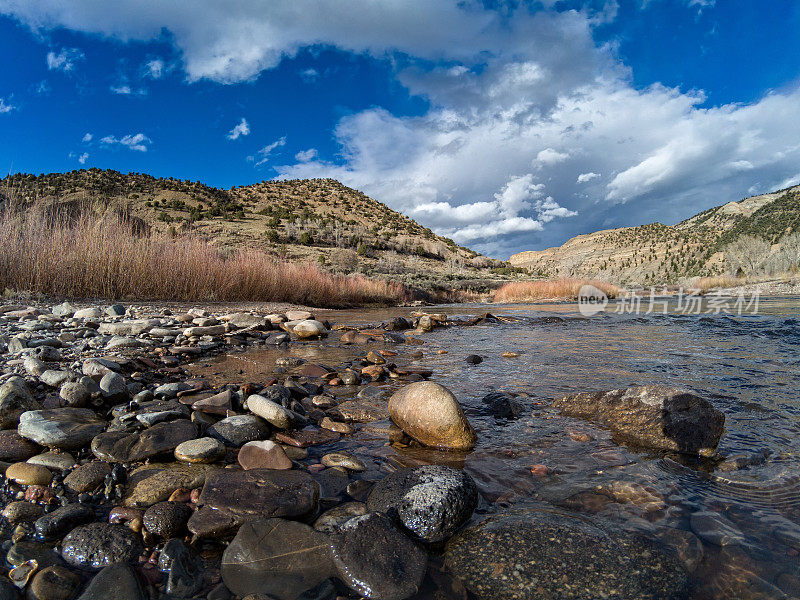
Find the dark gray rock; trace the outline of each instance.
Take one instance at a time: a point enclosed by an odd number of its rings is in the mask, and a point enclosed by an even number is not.
[[[41,450],[40,446],[29,440],[20,436],[16,430],[2,430],[0,433],[0,461],[11,462],[17,462],[24,461],[38,454]]]
[[[422,542],[439,542],[453,535],[471,516],[479,501],[478,490],[472,478],[465,472],[447,466],[427,465],[394,472],[374,485],[367,499],[367,506],[372,511],[382,512],[398,520]]]
[[[678,452],[691,455],[713,456],[724,429],[725,416],[708,401],[684,390],[658,385],[649,385],[612,390],[604,392],[583,393],[565,397],[553,403],[566,415],[597,421],[612,430],[622,442],[637,446]]]
[[[180,539],[175,538],[168,541],[165,545],[159,557],[159,568],[168,573],[167,580],[164,591],[169,598],[191,598],[203,588],[203,581],[202,566],[198,557],[192,553]]]
[[[0,579],[0,600],[18,600],[21,598],[20,594],[18,590],[9,579]]]
[[[187,505],[183,503],[166,501],[154,504],[145,511],[143,518],[144,525],[149,532],[162,538],[167,539],[180,536],[185,532],[187,522],[192,513],[192,509]]]
[[[94,577],[78,600],[133,600],[146,600],[148,596],[134,569],[126,564],[114,564],[104,568]]]
[[[80,585],[81,580],[78,576],[62,566],[51,566],[37,572],[29,586],[26,595],[28,600],[70,600]]]
[[[21,415],[18,430],[20,435],[37,443],[44,446],[69,450],[81,448],[87,444],[106,428],[106,422],[89,409],[65,407],[56,409],[36,410],[26,412]]]
[[[556,512],[551,506],[540,510],[495,516],[474,527],[468,528],[451,539],[445,551],[445,562],[449,569],[475,597],[502,600],[538,600],[542,598],[568,598],[578,600],[594,600],[598,598],[630,598],[658,600],[684,598],[688,590],[688,577],[676,558],[665,553],[652,543],[625,533],[615,533],[613,537],[580,516]]]
[[[100,380],[99,385],[102,396],[110,402],[121,402],[130,398],[130,393],[123,377],[117,373],[113,372],[107,372]]]
[[[144,549],[141,537],[124,525],[105,523],[92,523],[72,530],[63,540],[61,554],[66,563],[75,567],[93,570],[99,570],[109,565],[117,563],[136,563]]]
[[[491,392],[482,398],[482,403],[486,412],[497,419],[501,419],[510,420],[519,417],[525,410],[522,404],[516,400],[513,396],[504,392]]]
[[[6,556],[7,562],[13,567],[18,566],[30,560],[36,560],[40,569],[53,565],[64,565],[60,555],[47,545],[37,542],[23,540],[12,545]]]
[[[243,471],[225,469],[209,474],[197,503],[201,510],[194,513],[188,523],[189,530],[199,535],[206,534],[205,527],[199,527],[204,521],[204,512],[213,511],[217,523],[222,516],[230,520],[232,529],[243,523],[260,518],[273,517],[299,518],[308,515],[316,510],[319,497],[319,486],[308,473],[294,470],[279,471],[268,469],[254,469]]]
[[[92,441],[91,448],[96,457],[107,462],[118,462],[123,463],[140,461],[167,453],[172,453],[179,444],[197,437],[196,427],[190,420],[181,419],[171,422],[159,423],[139,433],[129,433],[122,431],[106,432],[95,437]]]
[[[226,586],[240,598],[253,594],[265,594],[280,600],[295,600],[298,596],[320,584],[336,573],[331,560],[327,536],[302,523],[273,518],[253,521],[243,525],[224,553],[222,558],[221,573]]]
[[[417,592],[424,576],[427,563],[427,555],[395,527],[388,518],[378,513],[355,517],[340,526],[339,530],[331,535],[331,554],[341,580],[363,597],[384,600],[404,600]]]
[[[270,428],[263,419],[252,415],[238,415],[223,419],[208,428],[207,434],[221,441],[228,446],[239,447],[248,442],[264,440],[270,435]]]
[[[81,504],[74,503],[65,505],[37,519],[34,525],[36,530],[37,534],[44,538],[54,539],[63,535],[77,526],[93,521],[95,517],[94,511],[91,507]]]

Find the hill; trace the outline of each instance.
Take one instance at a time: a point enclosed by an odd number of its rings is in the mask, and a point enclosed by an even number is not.
[[[796,252],[800,240],[800,185],[790,188],[725,204],[702,212],[671,227],[660,223],[599,231],[570,239],[561,246],[540,251],[527,251],[512,255],[509,261],[514,266],[526,268],[538,274],[549,276],[592,277],[629,285],[649,285],[680,282],[691,277],[720,275],[724,273],[754,275],[798,268]]]
[[[145,229],[155,229],[178,236],[191,231],[209,240],[220,249],[249,247],[262,249],[290,260],[317,264],[330,271],[342,273],[360,272],[367,275],[390,278],[421,289],[473,289],[483,291],[513,277],[516,273],[508,264],[485,257],[433,232],[381,203],[332,179],[270,181],[224,189],[172,178],[157,178],[141,173],[125,174],[110,170],[83,170],[39,175],[15,174],[0,180],[0,191],[8,200],[26,205],[41,204],[66,212],[88,207],[99,213],[111,210],[124,214]]]

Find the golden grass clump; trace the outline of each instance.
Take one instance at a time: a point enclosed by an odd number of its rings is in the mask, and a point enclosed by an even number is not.
[[[584,285],[593,285],[602,291],[610,298],[614,298],[620,292],[620,288],[612,284],[603,281],[568,278],[559,279],[516,282],[507,283],[496,290],[494,297],[494,303],[505,303],[528,302],[550,299],[577,299],[580,288]]]
[[[720,276],[703,277],[698,279],[695,283],[690,286],[691,289],[704,293],[714,289],[723,288],[731,288],[747,284],[747,279],[743,278],[739,278],[727,275],[718,275]]]
[[[80,298],[139,299],[175,301],[259,301],[288,302],[321,307],[358,306],[368,304],[396,304],[407,300],[407,290],[400,284],[358,276],[332,275],[310,264],[282,261],[259,250],[245,249],[225,253],[197,236],[189,234],[175,236],[137,231],[134,223],[124,217],[110,213],[98,216],[85,209],[73,214],[43,210],[36,206],[23,210],[6,209],[0,213],[0,289],[35,292],[57,297]]]

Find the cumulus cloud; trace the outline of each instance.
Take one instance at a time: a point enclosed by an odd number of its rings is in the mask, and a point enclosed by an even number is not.
[[[255,163],[255,166],[259,166],[269,161],[269,158],[273,151],[281,147],[286,145],[286,137],[284,136],[258,150],[256,154],[247,157],[247,160]]]
[[[115,94],[122,95],[131,95],[132,91],[129,85],[124,84],[117,86],[111,86],[110,91]]]
[[[93,138],[93,134],[88,132],[83,136],[82,141],[82,142],[86,143],[91,142]]]
[[[630,69],[620,62],[613,45],[597,46],[592,28],[615,17],[618,2],[606,1],[601,10],[560,11],[556,0],[542,2],[546,9],[535,13],[527,8],[489,10],[476,0],[382,2],[347,0],[346,5],[308,0],[278,0],[265,4],[241,1],[224,5],[208,0],[173,0],[143,12],[135,0],[93,4],[91,10],[78,10],[61,0],[0,0],[0,9],[37,30],[64,27],[125,41],[162,39],[166,30],[180,55],[188,81],[208,79],[225,84],[250,80],[306,47],[323,45],[389,60],[399,82],[430,105],[424,115],[408,117],[375,107],[342,117],[333,133],[342,151],[334,163],[300,152],[293,163],[275,166],[281,177],[336,177],[443,233],[493,255],[558,243],[580,231],[652,221],[673,222],[709,206],[778,187],[799,177],[800,145],[789,123],[800,122],[800,92],[796,87],[773,92],[751,103],[709,107],[703,94],[660,86],[634,87]],[[248,158],[259,166],[273,157],[286,138],[279,139]],[[713,0],[681,0],[691,10],[709,9]]]
[[[81,164],[85,164],[88,158],[89,158],[89,154],[87,153],[82,153],[78,158],[78,162]]]
[[[250,128],[248,123],[245,118],[241,118],[241,121],[236,125],[225,135],[228,140],[235,140],[242,136],[246,136],[250,134]]]
[[[298,152],[295,156],[295,160],[299,162],[307,162],[312,160],[318,156],[318,152],[315,148],[311,148],[306,150]]]
[[[73,71],[77,63],[85,58],[84,52],[77,48],[63,48],[57,53],[51,51],[46,54],[46,61],[48,70],[55,70],[67,73]]]
[[[0,98],[0,114],[6,114],[18,108],[16,106],[6,102],[5,98]]]
[[[119,139],[111,134],[100,139],[100,143],[110,146],[119,145],[127,148],[133,151],[144,152],[148,151],[148,145],[153,142],[147,136],[142,133],[135,134],[128,134]]]
[[[300,75],[303,80],[307,82],[311,82],[315,81],[320,77],[320,73],[316,69],[312,68],[307,68],[300,72]]]

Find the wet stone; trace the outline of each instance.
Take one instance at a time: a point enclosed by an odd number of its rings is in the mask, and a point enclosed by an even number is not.
[[[347,454],[341,453],[330,453],[323,456],[321,460],[322,464],[328,467],[340,467],[352,471],[363,471],[366,467],[362,461],[357,458]]]
[[[79,586],[81,581],[78,576],[62,566],[50,566],[36,573],[29,587],[27,595],[28,600],[70,600]]]
[[[81,504],[74,503],[72,504],[67,504],[39,518],[35,523],[35,527],[37,534],[46,539],[52,539],[60,537],[78,525],[88,523],[94,520],[95,516],[95,512],[91,507]]]
[[[221,572],[225,584],[236,596],[245,597],[251,594],[264,594],[279,600],[295,600],[298,596],[320,584],[335,573],[330,556],[327,536],[302,523],[273,518],[256,520],[242,526],[236,536],[223,554]]]
[[[427,555],[408,538],[395,528],[386,517],[377,513],[352,518],[340,526],[337,532],[331,534],[331,554],[340,579],[362,597],[384,600],[403,600],[417,592],[424,576],[427,563]]]
[[[108,463],[100,461],[93,461],[77,467],[68,475],[64,479],[64,486],[69,490],[76,493],[90,492],[94,490],[102,484],[106,476],[111,473],[112,468]]]
[[[742,544],[746,542],[746,538],[738,528],[729,520],[718,513],[707,511],[696,512],[691,515],[690,521],[693,532],[699,537],[706,542],[718,546],[725,546]]]
[[[191,598],[203,588],[203,576],[201,562],[180,539],[170,539],[164,547],[159,558],[159,568],[168,573],[165,591],[169,598]]]
[[[149,532],[162,538],[167,539],[181,535],[185,532],[185,525],[192,513],[192,509],[187,505],[182,503],[168,502],[159,502],[153,505],[146,510],[143,516],[143,523],[145,527]]]
[[[338,530],[339,526],[354,517],[366,515],[368,511],[366,505],[361,502],[348,502],[328,510],[318,517],[312,526],[317,530],[326,533],[332,533]]]
[[[123,525],[107,523],[92,523],[72,530],[63,540],[61,553],[64,560],[69,564],[75,567],[94,570],[99,570],[109,565],[117,563],[136,563],[144,548],[140,536]]]
[[[471,477],[465,472],[447,466],[428,465],[396,471],[374,485],[366,502],[370,510],[386,513],[400,521],[404,527],[420,540],[427,542],[439,542],[452,536],[471,516],[478,504],[479,497],[477,487]]]
[[[25,501],[17,501],[7,504],[1,515],[12,524],[22,523],[34,521],[42,515],[44,508],[40,505]]]
[[[265,517],[283,517],[292,518],[305,516],[315,510],[319,496],[319,486],[308,473],[292,470],[285,471],[264,469],[255,469],[244,471],[225,469],[209,475],[198,500],[198,506],[202,509],[215,511],[219,517],[223,515],[231,519],[234,527],[248,521]],[[189,521],[189,530],[201,536],[202,532],[197,526],[199,510]]]
[[[20,377],[12,377],[0,386],[0,429],[8,429],[16,427],[22,414],[27,411],[34,411],[41,408],[40,403],[33,398],[24,380]]]
[[[50,484],[52,480],[52,473],[45,467],[38,465],[22,462],[10,465],[6,470],[5,476],[21,485],[35,485],[46,486]]]
[[[146,507],[168,499],[175,490],[182,488],[193,489],[203,485],[209,472],[215,469],[215,467],[199,464],[166,463],[166,464],[153,463],[136,469],[129,478],[124,499],[125,506],[134,507]]]
[[[65,471],[75,466],[76,462],[73,456],[67,452],[55,451],[49,451],[29,458],[27,462],[31,464],[41,465],[53,471]]]
[[[385,407],[374,405],[363,401],[355,400],[349,400],[338,405],[338,406],[330,412],[345,421],[349,421],[365,423],[387,419],[389,414]]]
[[[51,547],[41,543],[32,541],[19,541],[11,546],[6,557],[7,562],[12,566],[16,567],[30,560],[35,560],[41,569],[53,565],[61,565],[63,562],[59,554],[52,549]]]
[[[453,574],[477,597],[504,600],[533,600],[541,598],[566,598],[588,600],[600,598],[636,598],[661,599],[685,597],[688,586],[687,575],[677,560],[650,542],[622,533],[611,535],[577,516],[558,513],[550,508],[519,513],[499,515],[463,531],[450,540],[445,550],[445,562]]]
[[[116,600],[144,600],[148,597],[140,580],[135,571],[129,564],[113,564],[102,569],[91,581],[78,600],[108,600],[112,598]]]
[[[19,435],[16,430],[2,430],[0,433],[0,461],[14,462],[19,461],[26,460],[40,452],[40,446],[37,444]]]
[[[101,434],[94,438],[91,445],[92,451],[99,459],[111,462],[119,462],[123,463],[140,461],[167,453],[172,453],[180,443],[196,438],[196,429],[194,424],[184,418],[176,421],[157,424],[139,433],[111,432]]]

